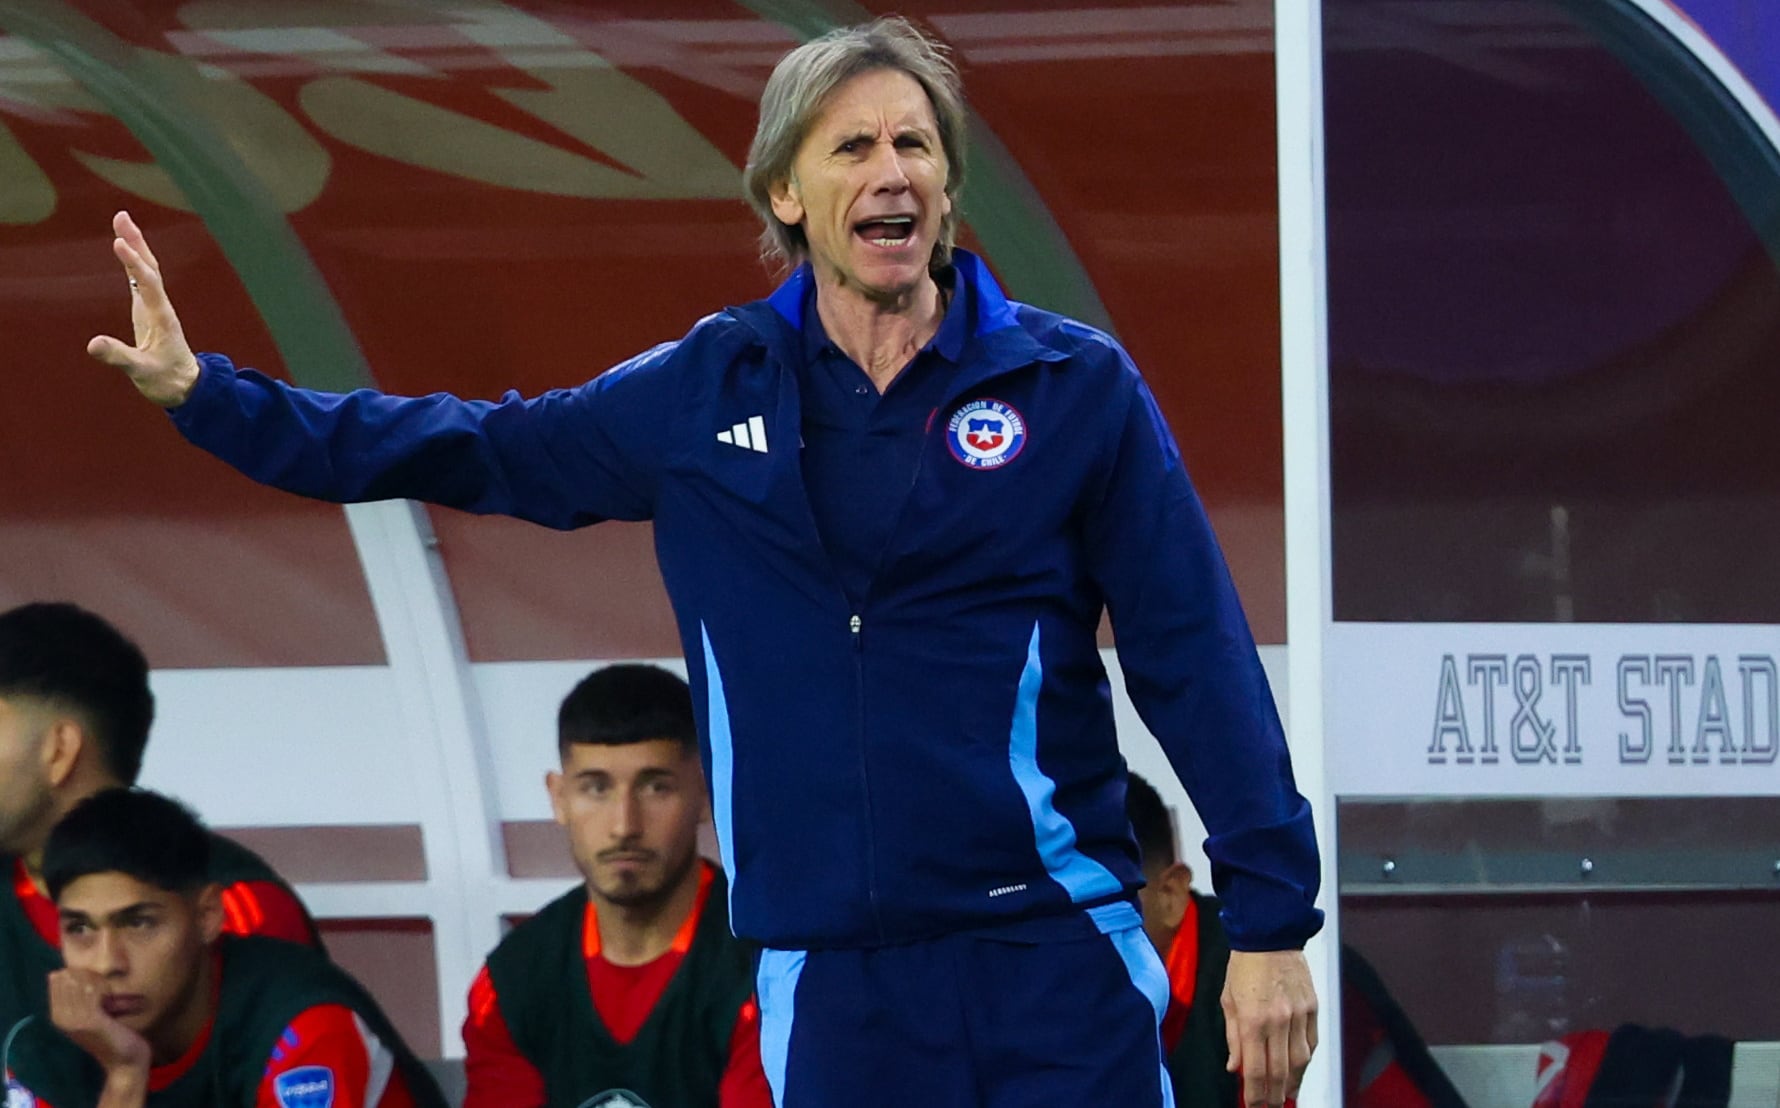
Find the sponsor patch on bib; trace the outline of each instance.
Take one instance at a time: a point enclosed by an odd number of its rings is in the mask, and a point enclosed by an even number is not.
[[[326,1066],[310,1065],[299,1067],[278,1075],[274,1080],[274,1094],[280,1108],[333,1108],[336,1083],[332,1070]]]

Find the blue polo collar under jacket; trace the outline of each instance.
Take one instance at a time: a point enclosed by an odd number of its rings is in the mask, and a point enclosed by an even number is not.
[[[958,282],[955,272],[951,268],[934,275],[947,298],[941,323],[935,334],[922,348],[919,354],[936,354],[954,367],[962,361],[969,333],[969,322],[974,313],[971,290]],[[804,290],[804,297],[800,307],[801,320],[792,322],[803,334],[803,365],[813,365],[824,351],[834,350],[842,357],[848,357],[830,338],[816,309],[817,287],[813,280],[806,279],[800,282]],[[799,269],[798,274],[809,274],[808,264]]]
[[[1037,362],[1061,362],[1069,356],[1067,349],[1041,342],[1019,324],[1013,308],[984,261],[969,251],[955,247],[951,258],[955,275],[954,298],[967,297],[975,309],[973,326],[954,360],[942,346],[939,352],[959,363],[959,370],[948,392],[959,395],[992,378]],[[808,262],[799,266],[767,299],[728,309],[728,314],[744,323],[782,364],[796,365],[802,360],[806,309],[815,277]]]

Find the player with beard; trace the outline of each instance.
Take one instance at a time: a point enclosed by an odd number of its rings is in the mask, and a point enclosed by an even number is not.
[[[771,1108],[772,1098],[761,1064],[752,950],[730,935],[725,876],[697,855],[697,830],[708,814],[690,691],[679,677],[650,665],[616,665],[596,671],[581,681],[562,703],[558,720],[559,770],[546,775],[555,820],[564,827],[583,882],[513,931],[492,953],[471,988],[465,1024],[467,1108],[700,1108]]]

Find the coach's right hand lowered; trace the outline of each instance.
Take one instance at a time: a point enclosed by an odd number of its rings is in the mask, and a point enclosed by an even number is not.
[[[1226,1020],[1226,1034],[1230,1055],[1227,1068],[1242,1075],[1242,1099],[1247,1108],[1277,1108],[1296,1098],[1317,1043],[1317,999],[1307,960],[1301,950],[1261,952],[1232,951],[1221,1001]]]
[[[126,211],[115,214],[113,252],[122,264],[130,284],[134,346],[106,335],[92,337],[87,346],[89,356],[124,371],[142,395],[164,408],[178,407],[189,396],[199,377],[199,366],[165,291],[158,263],[140,230]]]

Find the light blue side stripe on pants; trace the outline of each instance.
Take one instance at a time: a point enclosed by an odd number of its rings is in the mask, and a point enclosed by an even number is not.
[[[1141,922],[1128,904],[1106,906],[1125,908],[1136,921],[1133,925],[1105,932],[1104,922],[1096,916],[1096,921],[1103,924],[1103,931],[1114,944],[1134,985],[1151,1003],[1156,1018],[1156,1047],[1158,1051],[1163,1108],[1175,1108],[1171,1079],[1161,1041],[1161,1024],[1166,1014],[1170,992],[1165,968],[1141,926]]]
[[[735,877],[733,835],[733,744],[729,714],[722,678],[705,624],[700,625],[706,678],[708,727],[712,769],[711,796],[713,815],[720,856],[727,880],[730,920],[734,920]]]
[[[764,949],[760,955],[757,971],[757,996],[760,1008],[760,1046],[763,1069],[773,1096],[775,1108],[784,1108],[790,1043],[795,1013],[795,994],[805,962],[806,952]]]
[[[1039,625],[1035,622],[1030,639],[1027,660],[1018,684],[1010,741],[1010,763],[1012,772],[1026,800],[1041,860],[1051,878],[1066,890],[1075,904],[1120,893],[1122,884],[1107,868],[1076,849],[1077,837],[1074,827],[1054,806],[1056,783],[1039,767],[1037,755],[1037,709],[1043,681]]]

